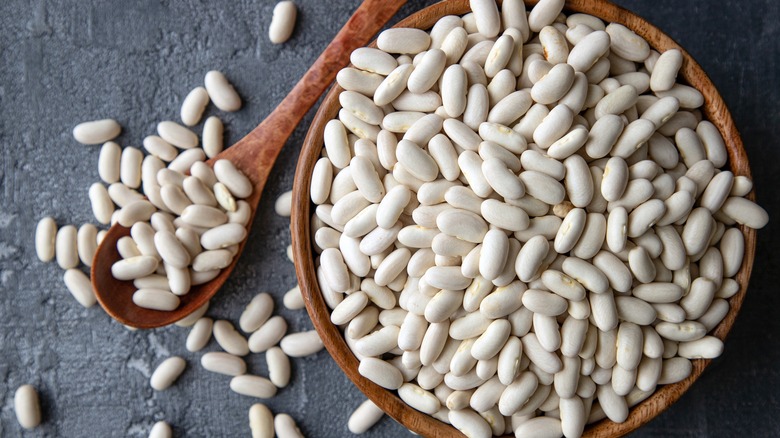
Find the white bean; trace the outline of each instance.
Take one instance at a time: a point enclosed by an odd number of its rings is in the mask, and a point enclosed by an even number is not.
[[[274,416],[268,407],[261,403],[255,403],[250,407],[249,414],[249,424],[252,435],[252,438],[274,438]]]
[[[203,368],[211,372],[231,376],[240,376],[246,372],[246,363],[239,357],[223,352],[207,352],[201,358],[201,364]]]
[[[49,262],[55,257],[55,243],[57,232],[57,226],[53,218],[49,217],[43,217],[38,223],[36,227],[35,242],[36,254],[41,262]]]
[[[162,391],[170,387],[178,378],[184,370],[186,366],[185,360],[180,357],[175,356],[166,359],[157,366],[150,379],[150,384],[153,389],[157,391]]]
[[[382,50],[388,53],[401,54],[416,54],[428,49],[431,42],[431,37],[425,32],[419,29],[403,28],[388,29],[380,33],[377,39],[377,47]]]
[[[68,225],[61,228],[56,232],[55,243],[55,254],[58,265],[63,269],[69,269],[74,268],[78,265],[79,261],[77,246],[77,231],[75,227],[71,225]]]
[[[281,1],[274,7],[272,19],[269,29],[269,38],[273,44],[280,44],[286,42],[290,37],[295,26],[297,11],[295,4],[291,1]]]
[[[149,309],[163,311],[170,311],[175,310],[178,306],[180,301],[178,297],[169,291],[157,289],[140,289],[133,294],[133,301],[137,306]]]
[[[87,308],[91,307],[96,303],[96,299],[92,285],[89,278],[82,271],[75,269],[67,269],[63,277],[66,286],[73,296],[83,307]]]
[[[214,164],[214,171],[217,179],[227,187],[233,195],[239,198],[245,198],[252,194],[253,188],[251,181],[228,160],[221,159],[223,160],[217,160]]]
[[[209,116],[206,120],[203,127],[202,136],[202,145],[205,155],[209,158],[213,158],[223,150],[224,144],[224,126],[221,120],[216,116]]]
[[[205,87],[213,104],[222,111],[233,112],[241,108],[242,103],[240,98],[233,86],[227,79],[224,74],[218,71],[209,71],[205,76]]]
[[[323,347],[322,341],[316,331],[312,330],[310,331],[303,332],[287,335],[281,341],[280,346],[284,353],[291,357],[302,357],[314,354],[321,350]]]
[[[25,429],[31,430],[37,427],[41,421],[41,411],[38,393],[32,385],[23,385],[16,389],[14,396],[14,409],[18,423]]]
[[[265,399],[273,397],[276,393],[277,389],[270,380],[263,377],[245,374],[243,375],[238,375],[231,379],[230,386],[231,390],[242,395],[258,398]]]
[[[76,141],[86,145],[103,143],[111,140],[118,136],[121,131],[121,127],[114,119],[104,119],[95,121],[83,122],[73,128],[73,136]]]

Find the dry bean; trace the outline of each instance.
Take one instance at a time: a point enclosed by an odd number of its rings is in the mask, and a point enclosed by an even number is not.
[[[218,71],[209,71],[205,76],[205,86],[211,100],[221,111],[232,112],[239,110],[242,104],[241,99],[235,90],[233,86],[227,79],[224,74]],[[290,6],[285,6],[286,11]]]
[[[35,240],[36,254],[41,262],[47,262],[52,260],[55,255],[55,242],[57,234],[57,226],[53,218],[49,217],[43,217],[38,223],[36,229]]]
[[[284,353],[291,357],[303,357],[315,354],[323,348],[323,344],[315,330],[297,333],[285,336],[280,342],[280,346]]]
[[[297,15],[297,10],[294,2],[290,1],[281,1],[274,7],[272,19],[269,29],[269,38],[273,44],[281,44],[287,41],[290,37],[294,29]]]
[[[121,126],[115,120],[109,119],[103,119],[94,121],[84,122],[73,128],[73,136],[76,141],[86,145],[103,143],[113,139],[118,136],[121,131]]]
[[[157,391],[162,391],[170,387],[178,378],[184,370],[186,363],[182,358],[174,356],[166,359],[157,366],[150,379],[150,384],[153,389]]]
[[[202,145],[204,153],[208,158],[212,158],[222,152],[224,145],[224,126],[221,120],[216,116],[211,116],[206,119],[203,127],[202,138]],[[208,183],[208,181],[204,181],[204,183]],[[194,175],[196,173],[190,172]]]
[[[16,389],[14,396],[14,409],[18,423],[25,429],[31,430],[37,427],[41,421],[41,411],[38,393],[32,385],[23,385]]]

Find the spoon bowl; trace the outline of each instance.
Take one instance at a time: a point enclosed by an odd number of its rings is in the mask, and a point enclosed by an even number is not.
[[[289,137],[305,115],[334,80],[337,72],[348,63],[351,51],[364,45],[378,32],[407,0],[364,0],[333,40],[285,98],[265,120],[238,142],[205,163],[212,166],[218,159],[228,159],[247,176],[253,185],[253,193],[245,200],[250,206],[252,211],[247,227],[251,226],[268,176],[280,151]],[[116,245],[119,238],[129,235],[130,229],[117,224],[112,226],[99,246],[94,257],[91,270],[91,281],[98,301],[108,314],[122,324],[138,328],[153,328],[168,325],[180,320],[198,309],[214,296],[235,267],[246,243],[246,239],[239,244],[238,252],[228,266],[222,270],[216,278],[204,284],[192,288],[187,294],[180,297],[179,308],[169,312],[140,308],[133,303],[132,296],[136,289],[130,281],[118,281],[111,275],[111,267],[120,257]]]
[[[311,173],[322,149],[324,125],[336,116],[340,107],[338,97],[342,89],[336,85],[328,94],[321,105],[310,128],[301,151],[293,187],[292,226],[293,251],[300,288],[311,319],[328,351],[352,382],[386,413],[415,433],[429,437],[451,437],[463,435],[453,427],[414,409],[402,401],[396,394],[381,387],[359,374],[358,369],[359,362],[348,346],[341,331],[330,320],[330,313],[319,287],[315,268],[310,225],[312,206],[310,199]],[[717,127],[727,146],[730,168],[735,175],[751,176],[747,156],[733,120],[723,100],[713,84],[695,60],[671,38],[640,17],[605,0],[566,0],[565,11],[585,13],[596,16],[607,22],[621,23],[647,40],[654,49],[661,51],[676,48],[683,54],[684,60],[680,75],[687,83],[701,91],[705,99],[703,115]],[[615,423],[606,419],[587,426],[584,437],[613,437],[625,435],[653,419],[678,399],[699,377],[711,360],[693,360],[693,373],[681,382],[660,387],[649,397],[632,408],[626,421],[622,423]],[[730,311],[711,334],[723,340],[731,329],[745,296],[754,260],[756,241],[756,231],[742,226],[741,230],[745,239],[745,253],[742,265],[736,277],[740,287],[738,293],[729,299]],[[462,15],[470,11],[468,0],[446,0],[421,10],[400,22],[395,26],[430,29],[437,20],[446,15]],[[535,4],[536,0],[525,0],[528,6]],[[754,199],[752,192],[748,198]]]

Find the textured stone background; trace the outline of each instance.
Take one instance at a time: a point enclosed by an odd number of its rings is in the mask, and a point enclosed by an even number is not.
[[[35,223],[43,215],[53,215],[59,224],[92,222],[87,196],[88,185],[97,180],[98,148],[78,145],[69,132],[80,121],[113,116],[125,127],[119,143],[136,146],[163,119],[178,119],[179,103],[190,89],[201,84],[206,71],[216,68],[226,72],[246,102],[242,112],[224,115],[228,144],[239,139],[270,112],[330,40],[359,2],[299,0],[300,14],[294,37],[284,46],[271,46],[266,36],[274,1],[118,0],[4,0],[0,2],[0,436],[143,437],[154,422],[163,418],[174,426],[176,436],[239,436],[247,434],[247,409],[255,401],[228,391],[228,378],[205,372],[198,364],[200,354],[190,354],[183,348],[187,330],[175,327],[133,334],[111,320],[98,308],[83,309],[68,295],[56,264],[42,264],[34,257],[33,238]],[[619,4],[636,11],[677,39],[705,67],[731,108],[751,158],[760,202],[778,220],[778,139],[780,135],[780,25],[780,4],[775,0],[730,1],[618,0]],[[776,224],[762,230],[749,297],[726,345],[726,351],[682,400],[634,436],[780,436],[780,320],[778,316]],[[288,221],[271,213],[274,197],[291,187],[297,154],[311,114],[291,138],[272,175],[242,260],[209,312],[212,317],[236,320],[243,306],[258,291],[271,291],[281,308],[281,294],[295,284],[294,272],[283,252],[289,240]],[[290,412],[308,437],[347,436],[346,419],[363,398],[324,351],[313,357],[295,361],[293,383],[267,404],[276,412]],[[34,432],[22,433],[13,415],[13,390],[23,383],[32,383],[41,391],[44,424]],[[183,355],[190,365],[176,385],[165,392],[153,392],[148,385],[149,372],[169,354]],[[405,436],[403,428],[386,418],[368,434],[377,437]],[[295,331],[311,327],[305,313],[280,309]],[[263,355],[249,357],[251,372],[266,374]],[[410,1],[401,14],[406,15],[431,1]]]

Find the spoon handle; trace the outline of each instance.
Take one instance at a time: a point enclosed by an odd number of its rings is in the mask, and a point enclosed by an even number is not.
[[[348,64],[350,55],[353,50],[367,44],[370,40],[390,19],[407,0],[364,0],[336,36],[289,93],[265,120],[236,144],[221,154],[225,159],[235,155],[242,157],[241,161],[254,167],[254,172],[244,172],[261,189],[278,154],[289,137],[308,111],[333,82],[338,71]],[[248,154],[254,159],[246,159]]]

